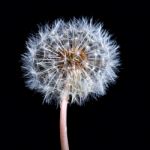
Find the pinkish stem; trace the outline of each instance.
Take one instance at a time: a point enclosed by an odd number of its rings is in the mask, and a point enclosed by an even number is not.
[[[65,97],[64,96],[61,102],[60,111],[60,138],[61,146],[61,150],[69,150],[68,140],[67,133],[67,109],[68,99]]]

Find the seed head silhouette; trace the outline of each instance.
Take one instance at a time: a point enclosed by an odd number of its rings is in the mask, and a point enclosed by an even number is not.
[[[104,95],[109,84],[114,82],[117,76],[116,73],[119,65],[118,50],[119,46],[111,38],[107,31],[102,28],[103,27],[101,23],[94,24],[92,20],[88,20],[84,18],[80,19],[74,19],[68,22],[64,22],[64,21],[60,19],[55,21],[52,26],[46,25],[41,27],[37,35],[30,37],[27,43],[27,52],[22,56],[23,64],[22,68],[25,70],[26,84],[29,88],[34,89],[44,94],[44,102],[51,103],[52,99],[56,100],[56,103],[60,104],[62,95],[67,94],[71,99],[70,103],[76,103],[81,105],[86,99],[89,94],[94,95]]]

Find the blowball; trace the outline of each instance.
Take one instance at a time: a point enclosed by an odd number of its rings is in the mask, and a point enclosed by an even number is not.
[[[52,26],[46,25],[41,27],[37,35],[30,37],[27,43],[27,52],[22,56],[23,64],[22,68],[24,69],[26,78],[26,84],[30,89],[34,89],[44,94],[44,102],[51,103],[54,99],[58,105],[61,101],[61,96],[65,94],[70,97],[71,103],[75,102],[81,105],[86,99],[89,94],[99,96],[104,95],[109,84],[114,82],[117,76],[116,72],[119,65],[118,51],[118,47],[115,41],[111,40],[111,36],[102,28],[102,24],[93,24],[92,20],[88,20],[84,18],[78,20],[74,19],[68,22],[64,22],[63,20],[58,20],[53,23]]]

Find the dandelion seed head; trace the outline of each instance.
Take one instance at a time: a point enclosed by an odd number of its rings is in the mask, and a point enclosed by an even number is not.
[[[56,20],[51,26],[47,25],[41,27],[37,35],[30,37],[27,43],[27,52],[23,54],[22,58],[23,62],[22,68],[25,70],[26,84],[30,89],[34,89],[44,94],[44,102],[51,103],[52,99],[56,100],[56,103],[60,103],[61,98],[60,98],[63,93],[66,93],[67,88],[67,93],[71,98],[71,103],[77,103],[81,105],[86,99],[89,94],[93,94],[101,96],[105,94],[107,88],[110,83],[114,83],[117,77],[116,72],[118,68],[119,64],[118,50],[119,46],[117,45],[115,41],[111,40],[111,36],[102,28],[102,23],[94,24],[91,19],[89,22],[87,19],[84,18],[80,19],[74,19],[68,22],[64,22],[63,20]]]

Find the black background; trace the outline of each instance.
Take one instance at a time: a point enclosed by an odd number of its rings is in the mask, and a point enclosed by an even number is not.
[[[40,1],[6,1],[1,3],[1,43],[1,76],[1,98],[2,114],[4,121],[0,122],[5,125],[2,129],[4,133],[2,138],[6,141],[5,146],[1,149],[28,150],[26,149],[37,150],[60,150],[59,133],[59,108],[53,105],[42,104],[43,97],[40,94],[30,90],[25,87],[21,67],[21,54],[25,52],[25,42],[30,34],[38,32],[38,24],[52,23],[56,18],[62,18],[67,21],[73,17],[79,18],[82,16],[90,18],[93,17],[93,21],[100,21],[104,23],[104,27],[112,34],[120,46],[121,66],[117,83],[109,88],[106,96],[100,98],[96,101],[92,98],[85,105],[81,107],[74,104],[68,106],[68,133],[70,150],[84,150],[133,149],[139,148],[144,150],[149,149],[149,135],[150,131],[149,122],[150,111],[147,96],[146,98],[148,81],[147,79],[149,68],[149,61],[148,57],[149,45],[148,27],[149,13],[149,4],[144,1],[98,1],[91,0],[87,1],[60,1],[56,0],[50,1]]]

